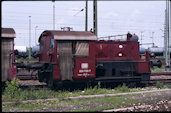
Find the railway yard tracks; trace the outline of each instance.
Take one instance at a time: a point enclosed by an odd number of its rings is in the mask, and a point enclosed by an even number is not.
[[[21,81],[19,81],[20,86],[26,86],[24,87],[29,86],[44,87],[46,86],[46,83],[42,82],[39,82],[38,79],[37,75],[37,71],[36,71],[32,73],[30,72],[21,72],[17,74],[17,78]],[[152,72],[151,74],[150,81],[144,82],[141,83],[145,83],[150,85],[154,85],[158,82],[165,84],[167,84],[171,85],[171,71],[163,72],[165,71],[155,71],[157,72]]]
[[[171,72],[170,71],[167,71],[163,72],[152,72],[151,75],[149,83],[152,84],[156,84],[158,82],[165,84],[170,84],[171,86]]]
[[[105,94],[91,95],[87,95],[72,97],[60,98],[56,98],[40,99],[41,102],[44,103],[52,101],[56,100],[60,100],[60,102],[70,100],[76,99],[74,101],[78,99],[79,99],[79,101],[84,99],[85,97],[86,99],[93,98],[100,98],[98,99],[105,97],[117,97],[117,95],[121,96],[128,95],[134,95],[130,98],[137,98],[139,101],[140,99],[144,100],[148,98],[151,101],[144,103],[146,102],[140,102],[137,104],[130,104],[116,108],[108,109],[100,111],[103,112],[115,112],[119,111],[123,112],[128,111],[153,111],[170,111],[171,109],[170,102],[171,104],[170,97],[170,89],[155,89],[151,91],[133,92],[124,93],[110,94]],[[20,79],[19,82],[21,88],[25,88],[29,90],[29,86],[35,86],[34,90],[35,89],[36,90],[40,88],[46,89],[48,90],[46,83],[40,82],[38,81],[36,77],[37,72],[32,73],[32,74],[28,72],[25,73],[23,72],[17,75],[18,76],[16,77]],[[151,87],[151,85],[155,85],[158,81],[164,84],[171,84],[171,72],[152,72],[151,75],[150,80],[148,83]],[[87,104],[88,105],[73,105],[67,106],[63,105],[62,107],[57,106],[59,107],[49,108],[43,109],[43,112],[45,109],[47,112],[56,111],[60,111],[71,110],[79,109],[82,107],[92,107],[96,106],[97,103],[91,103],[91,105]],[[39,99],[35,100],[30,100],[22,101],[23,105],[25,103],[33,103],[38,101]],[[16,110],[16,111],[20,109],[10,109],[11,111]],[[100,105],[105,105],[105,103],[98,103]],[[42,109],[35,109],[33,110],[41,111]],[[5,104],[9,104],[8,102],[6,103],[2,103]],[[4,111],[10,111],[5,109]],[[140,94],[144,96],[139,96]],[[72,106],[72,109],[69,107]]]

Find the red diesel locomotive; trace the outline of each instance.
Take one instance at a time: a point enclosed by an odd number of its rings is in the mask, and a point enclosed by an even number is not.
[[[137,82],[146,81],[150,80],[150,65],[148,51],[144,60],[140,59],[139,50],[139,42],[132,39],[131,35],[127,35],[127,40],[123,41],[106,40],[98,40],[96,36],[92,32],[70,31],[66,31],[46,30],[40,35],[39,39],[40,47],[40,51],[38,52],[39,58],[39,63],[41,64],[41,68],[38,71],[38,78],[40,82],[46,82],[50,88],[56,84],[68,82],[72,83],[73,82],[94,82],[101,81],[122,82]]]

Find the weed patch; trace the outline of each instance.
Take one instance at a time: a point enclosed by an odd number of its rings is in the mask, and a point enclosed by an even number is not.
[[[164,87],[163,83],[161,83],[157,81],[156,86],[156,87],[161,89],[162,88]]]
[[[83,94],[84,95],[91,95],[100,94],[104,94],[108,92],[108,90],[104,88],[99,88],[101,87],[101,83],[99,81],[98,84],[96,86],[95,85],[93,89],[92,87],[84,89]]]
[[[11,81],[12,82],[6,81],[7,88],[6,86],[4,93],[4,94],[7,100],[9,99],[9,100],[14,98],[17,99],[17,97],[21,95],[22,90],[23,89],[19,88],[19,84],[18,83],[19,79],[16,79],[16,78]]]
[[[128,87],[127,87],[125,83],[124,82],[122,86],[119,85],[117,88],[114,89],[121,92],[129,92],[130,91]]]

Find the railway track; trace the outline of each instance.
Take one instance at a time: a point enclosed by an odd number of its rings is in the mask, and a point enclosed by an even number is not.
[[[156,72],[152,72],[151,75],[152,76],[157,76],[164,75],[168,75],[169,76],[170,75],[171,77],[171,71],[154,71]]]
[[[21,72],[17,73],[17,78],[21,80],[37,80],[38,78],[37,72],[31,72],[25,71],[27,72]]]
[[[33,72],[20,72],[17,74],[17,78],[21,80],[37,80],[38,79],[37,72],[37,71]],[[171,76],[171,71],[166,71],[162,72],[164,71],[160,71],[158,72],[153,72],[152,71],[151,76],[163,76],[164,75]]]
[[[166,79],[168,80],[164,79],[166,80],[162,79],[160,80],[150,80],[149,83],[153,85],[157,83],[158,82],[163,83],[161,84],[166,84],[171,85],[171,79]]]
[[[167,78],[163,79],[152,79],[147,83],[154,85],[158,82],[162,83],[163,84],[167,84],[171,85],[171,78]]]
[[[151,74],[150,81],[146,82],[147,83],[152,84],[150,85],[154,85],[158,82],[162,83],[163,84],[167,84],[171,85],[171,71],[166,71],[164,72],[152,72]]]
[[[38,80],[19,80],[19,87],[23,89],[31,89],[29,88],[34,87],[34,90],[36,90],[40,88],[47,89],[48,89],[47,84],[43,82],[39,82]]]
[[[21,87],[23,87],[27,88],[29,86],[33,86],[38,87],[42,88],[40,87],[45,87],[46,85],[46,83],[40,83],[38,80],[37,72],[32,72],[34,73],[30,72],[21,72],[17,74],[17,78],[21,79],[20,80],[20,83],[19,83]],[[171,85],[171,71],[167,72],[152,72],[151,74],[150,81],[142,82],[140,83],[145,83],[150,85],[154,85],[158,82],[165,84],[167,84]]]

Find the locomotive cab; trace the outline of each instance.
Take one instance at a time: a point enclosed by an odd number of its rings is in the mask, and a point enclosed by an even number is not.
[[[38,77],[39,81],[47,82],[50,86],[54,86],[52,85],[57,84],[60,82],[68,81],[68,82],[84,80],[95,78],[95,58],[93,46],[94,42],[97,38],[94,34],[90,32],[72,31],[44,31],[41,35],[39,39],[40,45],[39,58],[39,62],[43,64],[43,68],[38,71]]]

